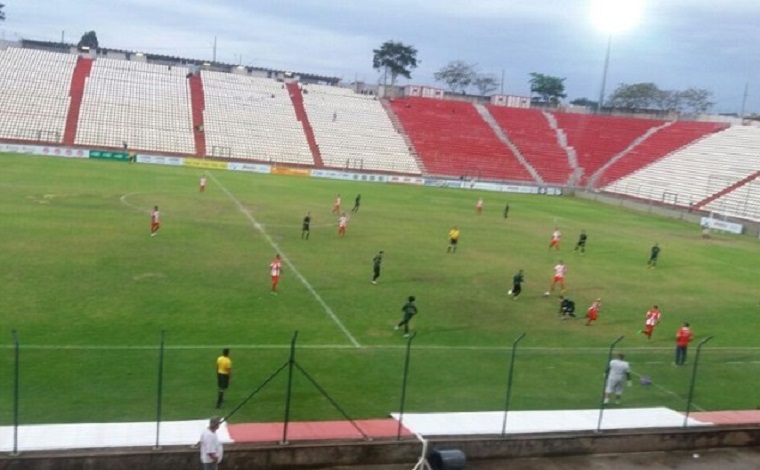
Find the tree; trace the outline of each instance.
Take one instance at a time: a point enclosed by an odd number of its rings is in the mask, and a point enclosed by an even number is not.
[[[4,4],[0,3],[0,21],[4,21],[5,19],[5,14],[3,10],[4,6]]]
[[[570,104],[578,106],[583,106],[587,107],[591,109],[596,109],[599,102],[591,100],[587,98],[583,97],[584,98],[579,98],[571,101]]]
[[[607,101],[608,105],[615,108],[634,109],[650,109],[654,107],[662,107],[664,100],[663,92],[653,83],[639,83],[630,85],[623,83],[612,93]]]
[[[560,98],[566,98],[564,82],[567,78],[561,78],[534,72],[529,74],[531,78],[529,82],[531,86],[531,92],[539,95],[539,102],[545,104],[558,105]]]
[[[453,92],[461,91],[463,94],[477,77],[474,64],[469,64],[461,60],[456,60],[449,63],[434,74],[435,81],[446,83]]]
[[[681,99],[684,107],[695,113],[704,113],[715,104],[709,100],[712,98],[712,92],[705,89],[687,88],[689,89],[684,90],[679,93]]]
[[[86,47],[90,49],[98,49],[98,41],[97,36],[95,31],[89,31],[84,33],[77,45],[78,48]]]
[[[373,68],[377,70],[382,70],[384,74],[384,85],[387,85],[387,75],[390,74],[391,78],[391,86],[395,85],[396,80],[399,75],[408,79],[411,78],[411,70],[417,67],[417,50],[413,46],[409,46],[402,43],[389,40],[382,44],[380,48],[373,50]]]
[[[493,92],[500,86],[500,82],[494,75],[490,74],[479,74],[474,78],[473,84],[478,90],[481,96],[486,96]]]

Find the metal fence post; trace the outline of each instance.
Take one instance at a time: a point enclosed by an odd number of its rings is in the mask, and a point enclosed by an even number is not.
[[[399,410],[399,416],[397,432],[397,440],[401,440],[401,434],[403,419],[405,408],[406,395],[407,383],[410,360],[411,343],[416,336],[416,331],[408,337],[407,342],[403,375],[401,396]]]
[[[710,336],[702,340],[698,345],[693,366],[687,402],[687,406],[684,418],[683,426],[685,429],[688,425],[688,420],[692,403],[694,388],[695,386],[696,376],[699,360],[701,349],[705,343],[711,340],[714,336]]]
[[[512,388],[514,364],[515,361],[517,344],[527,335],[524,331],[520,336],[515,339],[512,346],[512,352],[508,374],[504,413],[501,434],[502,438],[505,436],[508,413],[510,406]]]
[[[292,391],[293,370],[295,365],[295,347],[298,334],[298,331],[295,331],[292,337],[288,365],[288,374],[286,390],[286,394],[285,411],[282,441],[279,443],[283,445],[288,444],[287,437],[290,414]]]
[[[16,330],[12,330],[12,335],[14,343],[14,384],[13,407],[13,448],[12,455],[18,455],[18,438],[19,416],[19,381],[20,359],[20,350],[18,336]]]
[[[165,341],[165,330],[162,329],[160,335],[158,369],[157,397],[156,420],[156,440],[154,448],[156,450],[160,449],[160,425],[162,417],[162,406],[163,384],[164,345]]]
[[[602,389],[602,393],[599,408],[599,413],[597,426],[596,433],[601,432],[601,427],[603,416],[604,406],[604,402],[606,386],[609,375],[609,364],[612,358],[614,348],[625,336],[620,336],[611,344],[609,349],[607,361],[605,365],[605,370],[603,384]]]

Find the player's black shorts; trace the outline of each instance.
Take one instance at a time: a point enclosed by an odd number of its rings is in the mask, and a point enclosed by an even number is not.
[[[225,374],[217,373],[217,377],[218,387],[221,390],[225,390],[228,388],[229,384],[229,374]]]
[[[450,240],[450,244],[453,245],[457,245],[458,241],[458,239],[451,238]]]

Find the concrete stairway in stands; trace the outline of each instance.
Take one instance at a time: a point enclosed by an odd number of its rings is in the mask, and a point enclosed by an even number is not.
[[[91,72],[93,63],[93,59],[78,57],[72,76],[70,88],[70,103],[65,126],[63,140],[63,145],[74,145],[76,136],[85,83]]]
[[[545,185],[544,181],[540,175],[532,165],[527,160],[514,143],[509,138],[484,105],[477,103],[473,103],[474,106],[478,113],[489,126],[500,141],[510,148],[517,159],[525,168],[538,185]]]
[[[324,165],[316,139],[303,103],[303,96],[299,84],[295,82],[285,84],[287,88],[297,118],[301,123],[314,161],[315,167],[320,168],[324,167]]]
[[[201,157],[206,157],[206,142],[204,128],[205,130],[203,114],[205,107],[205,101],[202,78],[199,74],[192,74],[188,80],[191,98],[192,118],[193,130],[195,145],[195,155]]]

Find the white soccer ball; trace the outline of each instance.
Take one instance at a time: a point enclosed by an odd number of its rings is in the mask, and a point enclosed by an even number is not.
[[[546,297],[550,296],[550,292],[548,291],[544,293],[544,296],[548,296]]]
[[[508,295],[512,295],[512,290],[509,290],[508,293]]]

